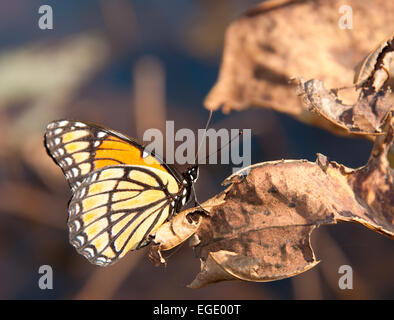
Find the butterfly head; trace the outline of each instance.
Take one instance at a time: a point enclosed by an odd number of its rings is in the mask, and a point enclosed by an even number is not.
[[[198,165],[194,165],[190,167],[183,173],[183,175],[184,179],[189,183],[195,183],[197,180],[199,176],[199,169]]]
[[[195,183],[198,178],[199,174],[199,170],[198,165],[194,165],[188,168],[187,169],[187,170],[182,173],[183,178],[183,182],[182,195],[178,202],[178,204],[176,208],[176,212],[179,212],[185,204],[189,201],[190,197],[193,187],[193,183]]]

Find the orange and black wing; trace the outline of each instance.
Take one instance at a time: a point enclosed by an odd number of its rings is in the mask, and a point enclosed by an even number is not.
[[[154,155],[145,152],[143,147],[132,139],[112,130],[94,125],[75,121],[61,120],[48,124],[45,134],[45,145],[48,153],[62,169],[73,192],[68,208],[69,214],[68,223],[71,244],[92,263],[104,266],[115,262],[129,251],[138,249],[149,242],[149,235],[159,227],[173,214],[186,190],[180,182],[178,173]]]
[[[146,152],[142,146],[132,139],[112,130],[95,125],[76,121],[62,120],[49,123],[46,129],[45,136],[45,146],[48,153],[61,168],[73,192],[91,172],[106,166],[124,164],[147,166],[156,169],[172,174],[179,182],[179,174],[154,155]]]

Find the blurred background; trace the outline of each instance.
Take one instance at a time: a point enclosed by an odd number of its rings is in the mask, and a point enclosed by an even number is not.
[[[94,122],[114,129],[141,140],[144,130],[152,127],[164,129],[166,120],[175,120],[175,129],[189,128],[195,131],[205,126],[208,114],[201,104],[217,78],[226,26],[247,9],[260,2],[249,0],[150,1],[106,0],[65,1],[16,0],[0,2],[0,288],[0,299],[388,299],[394,299],[394,241],[358,225],[344,224],[320,228],[313,233],[312,241],[317,257],[322,260],[317,267],[293,278],[267,283],[225,282],[194,290],[187,287],[199,270],[200,264],[187,243],[171,254],[167,268],[156,268],[148,260],[146,248],[129,254],[114,266],[102,268],[91,265],[68,243],[67,204],[71,194],[61,171],[46,154],[42,141],[46,124],[54,119],[65,118]],[[226,115],[214,112],[212,128],[252,128],[252,163],[281,159],[307,159],[313,162],[318,151],[331,159],[350,167],[359,167],[367,161],[372,144],[362,139],[339,137],[323,130],[305,125],[285,115],[261,108]],[[232,173],[232,165],[208,165],[202,167],[196,188],[199,200],[203,201],[222,190],[220,183]],[[339,290],[338,285],[338,268],[345,264],[352,266],[354,274],[354,290]],[[53,30],[41,30],[38,26],[38,7],[48,3],[53,9]],[[54,290],[40,290],[38,284],[40,265],[50,265],[54,272]]]

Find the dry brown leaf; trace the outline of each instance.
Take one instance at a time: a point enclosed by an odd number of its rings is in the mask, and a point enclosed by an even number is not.
[[[390,38],[380,43],[375,50],[374,50],[365,57],[356,68],[356,71],[353,83],[359,88],[364,87],[372,87],[376,91],[380,90],[385,83],[390,77],[390,72],[389,72],[391,64],[394,58],[394,36],[391,36]]]
[[[388,97],[391,92],[390,90],[381,90],[377,92],[368,88],[360,91],[360,95],[357,101],[354,105],[346,105],[338,98],[335,92],[326,90],[322,81],[312,79],[307,81],[301,78],[293,80],[298,85],[297,90],[298,94],[304,96],[304,101],[309,110],[317,113],[329,121],[346,130],[354,134],[365,135],[382,134],[382,127],[392,107]]]
[[[263,2],[233,22],[227,29],[221,68],[217,82],[207,96],[204,103],[206,108],[216,110],[222,107],[223,111],[241,110],[254,106],[273,109],[293,116],[303,122],[325,128],[335,133],[347,135],[352,132],[308,111],[296,94],[294,88],[288,81],[292,76],[299,75],[307,79],[321,79],[329,89],[350,86],[354,77],[354,68],[361,59],[394,30],[394,2],[382,0],[369,0],[365,1],[349,0],[345,3],[352,8],[354,25],[352,29],[341,29],[337,24],[342,15],[337,11],[344,4],[342,0],[288,1],[274,1]],[[346,103],[353,103],[358,95],[355,90],[344,90],[340,92],[342,100]],[[389,100],[394,101],[392,94]]]
[[[209,215],[205,213],[198,207],[182,212],[175,218],[185,226],[176,228],[175,219],[167,223],[165,227],[159,229],[154,240],[156,244],[151,251],[151,257],[159,257],[155,262],[164,263],[159,251],[169,249],[178,244],[194,233],[191,242],[201,259],[201,271],[189,286],[195,289],[219,281],[237,279],[252,281],[272,281],[292,276],[308,270],[318,263],[310,243],[310,236],[313,230],[321,225],[332,224],[343,221],[360,223],[376,231],[394,239],[394,173],[388,164],[387,153],[394,139],[394,130],[392,116],[388,116],[384,129],[386,134],[377,137],[368,164],[358,169],[348,168],[335,162],[329,162],[325,156],[319,154],[315,163],[304,160],[283,160],[256,164],[250,167],[250,171],[245,178],[241,171],[225,180],[231,184],[228,188],[202,205]],[[185,231],[186,237],[180,236],[180,231],[187,225]]]

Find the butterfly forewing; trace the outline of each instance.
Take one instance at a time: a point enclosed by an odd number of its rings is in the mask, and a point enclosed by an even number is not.
[[[143,165],[174,174],[174,172],[158,158],[144,152],[144,148],[133,140],[115,131],[95,125],[75,121],[59,120],[48,124],[45,134],[45,146],[48,153],[59,166],[61,167],[70,186],[73,192],[80,185],[86,176],[95,170],[108,166],[122,164]]]
[[[148,169],[142,166],[118,165],[99,169],[89,174],[75,191],[69,205],[69,217],[68,224],[70,232],[70,243],[76,247],[78,252],[88,258],[90,262],[100,265],[109,265],[125,255],[128,251],[137,249],[147,244],[148,235],[164,223],[174,211],[174,203],[173,198],[179,191],[179,185],[172,175],[164,171],[153,168]]]

